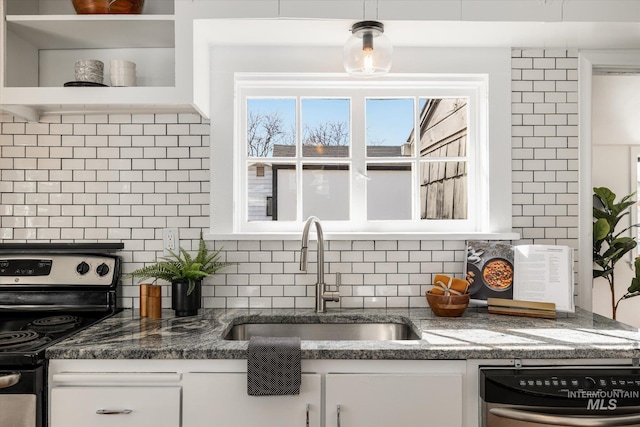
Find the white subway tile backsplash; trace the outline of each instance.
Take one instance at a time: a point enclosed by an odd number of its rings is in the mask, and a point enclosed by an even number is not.
[[[23,181],[25,178],[25,171],[23,170],[3,170],[2,173],[2,181]]]
[[[544,80],[546,76],[546,74],[545,70],[534,69],[528,68],[530,69],[526,69],[520,70],[521,74],[521,80]]]
[[[41,123],[29,123],[6,116],[0,117],[0,238],[4,241],[35,239],[46,241],[124,241],[125,273],[162,255],[162,227],[179,226],[182,246],[194,250],[200,229],[209,227],[209,123],[195,114],[161,114],[46,115]],[[577,113],[577,52],[560,49],[516,49],[512,50],[513,224],[525,241],[577,245]],[[424,294],[436,273],[461,274],[465,256],[465,241],[327,241],[326,282],[334,284],[336,271],[342,273],[343,297],[340,303],[330,303],[328,307],[427,307]],[[223,249],[221,258],[234,264],[205,282],[204,305],[211,308],[254,307],[313,308],[315,303],[315,245],[311,243],[308,273],[298,271],[300,241],[266,241],[213,241],[210,246]],[[127,308],[137,306],[137,283],[126,280],[120,303]],[[170,302],[168,297],[162,301],[166,307]]]
[[[512,55],[511,65],[512,69],[531,69],[533,65],[533,59],[529,58],[513,57]]]
[[[541,115],[531,114],[526,114],[521,117],[522,121],[521,125],[544,125],[545,123],[545,116]],[[520,116],[514,115],[514,117],[518,117]],[[513,123],[511,124],[515,124],[517,123]]]
[[[16,159],[11,163],[0,159],[0,164],[4,167],[17,168],[24,170],[33,169],[47,169],[51,170],[55,169],[59,169],[61,164],[61,159],[43,159],[28,158],[24,159]]]
[[[84,144],[88,147],[106,147],[109,142],[109,140],[112,138],[105,135],[97,135],[93,136],[88,136],[84,138],[84,142],[76,141],[79,143],[76,145],[80,145]]]
[[[544,72],[544,77],[543,75],[544,80],[552,81],[555,80],[567,80],[567,70],[563,69],[545,69]]]
[[[16,134],[24,134],[25,132],[26,127],[25,123],[3,123],[2,126],[2,133],[5,134],[9,135]]]
[[[561,83],[550,80],[541,80],[539,81],[534,81],[533,84],[533,88],[532,90],[536,92],[551,92],[555,91],[557,86]],[[513,83],[517,83],[519,82],[515,82]]]
[[[545,56],[544,53],[544,49],[534,48],[527,48],[521,50],[521,55],[524,59],[526,57],[535,58],[540,58]]]

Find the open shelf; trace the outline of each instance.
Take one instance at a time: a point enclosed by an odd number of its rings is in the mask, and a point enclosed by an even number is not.
[[[7,37],[18,37],[38,49],[103,49],[131,47],[135,48],[160,47],[175,47],[174,26],[174,15],[14,15],[6,17],[7,27]]]
[[[0,87],[2,93],[0,109],[33,120],[38,120],[42,113],[82,113],[112,111],[194,111],[190,101],[191,92],[189,83],[177,78],[176,74],[190,76],[189,70],[177,69],[177,39],[190,41],[192,37],[186,37],[189,25],[178,38],[174,1],[147,1],[144,14],[99,14],[79,15],[74,12],[70,0],[5,0],[7,5],[4,16],[4,51]],[[137,87],[64,87],[65,83],[75,80],[74,71],[75,61],[80,59],[97,59],[104,63],[104,84],[110,85],[109,60],[114,59],[125,59],[136,63]],[[182,49],[189,48],[183,42]]]

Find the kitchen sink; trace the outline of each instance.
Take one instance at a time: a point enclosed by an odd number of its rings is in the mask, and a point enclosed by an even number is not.
[[[249,340],[252,336],[275,337],[299,337],[303,340],[369,340],[376,341],[399,340],[420,340],[409,325],[398,323],[245,323],[234,325],[224,339],[229,340]]]

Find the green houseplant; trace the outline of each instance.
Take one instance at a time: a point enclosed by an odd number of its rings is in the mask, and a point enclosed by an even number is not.
[[[151,278],[164,280],[172,284],[172,307],[178,317],[196,315],[201,305],[201,280],[211,275],[220,269],[230,265],[230,263],[220,262],[221,250],[210,253],[204,240],[201,231],[198,250],[195,256],[191,256],[186,250],[180,247],[178,253],[170,251],[170,256],[160,258],[155,264],[145,266],[126,275],[135,278],[146,279]]]
[[[618,304],[623,300],[640,295],[640,259],[636,258],[634,263],[635,277],[624,295],[617,300],[615,293],[615,277],[614,272],[616,263],[637,246],[636,237],[623,236],[623,233],[639,225],[635,224],[616,232],[616,229],[621,219],[630,214],[630,208],[637,202],[631,199],[636,193],[629,194],[616,202],[616,194],[606,187],[595,187],[594,191],[593,224],[593,260],[595,265],[593,271],[593,278],[603,277],[607,280],[611,293],[612,317],[615,321]]]

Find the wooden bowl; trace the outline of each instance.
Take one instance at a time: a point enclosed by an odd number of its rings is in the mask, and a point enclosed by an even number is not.
[[[470,299],[470,295],[469,293],[461,295],[439,295],[426,292],[427,301],[434,314],[443,317],[458,317],[462,315],[468,306]]]
[[[144,4],[144,0],[72,0],[73,5],[77,14],[141,14]]]

